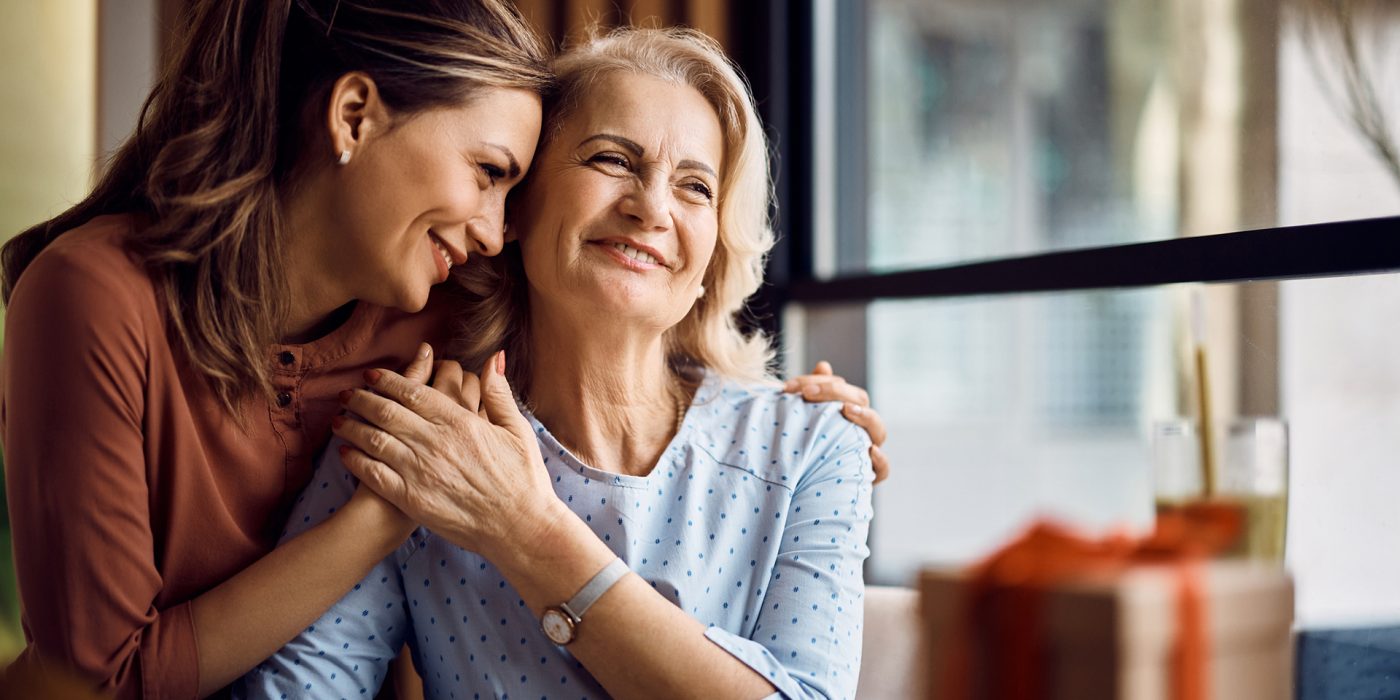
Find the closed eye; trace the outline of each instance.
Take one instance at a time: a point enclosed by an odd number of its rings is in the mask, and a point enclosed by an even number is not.
[[[488,163],[482,163],[480,168],[486,175],[493,186],[506,177],[507,174],[505,169],[496,165]]]
[[[626,169],[630,167],[630,162],[624,155],[614,152],[601,152],[591,157],[588,162],[605,166],[621,168]]]
[[[707,202],[713,201],[714,197],[712,190],[706,183],[698,181],[692,181],[682,184],[683,188],[700,196]]]

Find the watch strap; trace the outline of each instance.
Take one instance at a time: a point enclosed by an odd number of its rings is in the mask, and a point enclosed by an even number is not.
[[[629,569],[623,560],[619,558],[615,559],[590,579],[576,595],[560,607],[577,621],[581,619],[584,613],[605,593],[628,573]]]

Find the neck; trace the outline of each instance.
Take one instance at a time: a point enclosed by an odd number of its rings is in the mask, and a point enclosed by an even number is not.
[[[689,391],[682,390],[668,366],[662,334],[657,332],[615,327],[602,327],[592,318],[583,323],[564,314],[539,313],[545,306],[534,301],[531,318],[531,400],[537,417],[559,441],[589,465],[608,472],[645,476],[657,462],[679,425],[678,412],[689,403]]]
[[[329,240],[321,233],[327,219],[318,212],[314,203],[318,200],[310,192],[317,187],[314,182],[294,191],[283,201],[284,223],[286,239],[284,263],[286,267],[289,298],[288,313],[279,334],[282,342],[295,344],[309,342],[334,330],[348,315],[350,302],[354,300],[343,288],[343,281],[331,270],[325,269],[324,261],[330,259],[318,246],[318,241]]]

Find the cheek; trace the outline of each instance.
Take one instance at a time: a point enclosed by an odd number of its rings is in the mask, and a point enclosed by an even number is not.
[[[703,281],[705,271],[709,268],[718,248],[718,239],[717,222],[711,217],[695,226],[692,235],[688,237],[685,244],[688,263],[688,267],[693,270],[694,278],[697,282]]]

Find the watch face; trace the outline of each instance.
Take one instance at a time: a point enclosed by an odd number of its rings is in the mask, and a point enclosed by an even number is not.
[[[572,621],[561,611],[552,607],[543,613],[541,620],[541,628],[545,635],[554,643],[558,645],[566,645],[574,639],[574,629]]]

